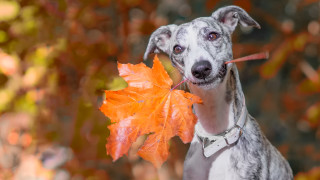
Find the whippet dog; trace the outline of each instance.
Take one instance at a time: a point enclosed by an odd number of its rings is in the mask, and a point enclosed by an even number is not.
[[[234,63],[225,64],[225,62],[233,59],[232,49],[231,34],[239,23],[243,26],[252,26],[260,29],[260,25],[245,12],[242,8],[235,6],[229,6],[218,9],[209,17],[201,17],[187,23],[179,25],[170,25],[159,27],[151,36],[144,57],[145,60],[150,53],[156,53],[163,52],[169,55],[173,65],[179,70],[183,77],[188,79],[188,85],[191,92],[199,97],[203,100],[203,104],[195,104],[194,109],[195,113],[198,118],[198,122],[195,127],[195,133],[184,163],[184,170],[183,179],[189,180],[218,179],[216,180],[226,179],[231,180],[242,179],[246,180],[251,179],[258,180],[262,179],[275,180],[288,180],[293,179],[292,171],[288,163],[278,151],[267,139],[260,129],[258,124],[255,119],[248,114],[237,68]]]

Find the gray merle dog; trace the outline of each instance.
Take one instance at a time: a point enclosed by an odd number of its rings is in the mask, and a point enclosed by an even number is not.
[[[195,134],[184,163],[184,170],[183,179],[187,180],[220,179],[243,179],[288,180],[293,179],[292,171],[288,163],[277,150],[266,138],[261,131],[255,119],[248,114],[245,103],[245,98],[242,90],[236,65],[232,63],[225,65],[225,62],[233,59],[232,51],[231,34],[239,23],[243,26],[252,26],[260,28],[259,24],[254,20],[242,9],[236,6],[228,6],[219,9],[213,13],[211,17],[202,17],[181,25],[171,25],[163,26],[158,29],[152,34],[144,56],[145,60],[150,53],[156,53],[163,52],[168,54],[173,64],[188,80],[188,85],[192,93],[196,94],[203,100],[203,104],[198,104],[194,105],[195,114],[198,118],[198,122],[195,127]]]

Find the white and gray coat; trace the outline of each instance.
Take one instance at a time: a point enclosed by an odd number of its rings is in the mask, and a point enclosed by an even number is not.
[[[256,120],[247,113],[244,97],[236,65],[232,63],[225,65],[225,62],[233,59],[232,50],[231,35],[238,24],[260,28],[260,25],[247,14],[244,10],[237,6],[229,6],[218,9],[209,17],[202,17],[181,25],[171,25],[163,26],[158,29],[151,35],[144,59],[146,59],[150,53],[157,53],[162,52],[168,54],[173,64],[188,81],[188,85],[192,93],[196,94],[203,100],[203,104],[197,104],[193,106],[198,119],[198,123],[196,127],[196,132],[200,131],[209,137],[218,137],[229,129],[235,126],[239,119],[244,119],[245,123],[241,129],[241,134],[235,142],[213,153],[208,158],[204,154],[204,137],[196,133],[191,143],[184,165],[184,170],[183,179],[188,180],[223,179],[238,180],[236,179],[286,180],[293,179],[292,171],[288,163],[274,146],[273,147],[263,134]]]

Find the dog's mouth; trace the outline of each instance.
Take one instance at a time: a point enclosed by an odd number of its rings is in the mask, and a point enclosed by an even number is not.
[[[209,85],[218,80],[219,79],[223,80],[227,72],[227,65],[223,63],[223,64],[219,70],[218,74],[213,77],[209,78],[199,81],[191,81],[191,83],[198,86],[202,86]]]

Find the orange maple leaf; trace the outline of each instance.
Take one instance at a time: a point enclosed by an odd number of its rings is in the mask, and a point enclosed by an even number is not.
[[[128,83],[128,87],[122,90],[116,91],[105,91],[106,95],[106,99],[100,109],[103,113],[111,119],[111,125],[108,127],[110,131],[110,136],[108,137],[106,146],[107,150],[107,154],[111,155],[114,161],[127,153],[132,143],[141,135],[150,134],[138,152],[141,157],[153,163],[158,169],[168,157],[169,151],[168,141],[174,136],[178,135],[184,143],[189,143],[192,139],[194,131],[194,126],[197,120],[196,116],[192,112],[192,103],[201,103],[200,98],[192,94],[179,90],[170,89],[173,83],[156,55],[152,69],[146,66],[142,63],[136,65],[128,64],[118,64],[119,74]]]

